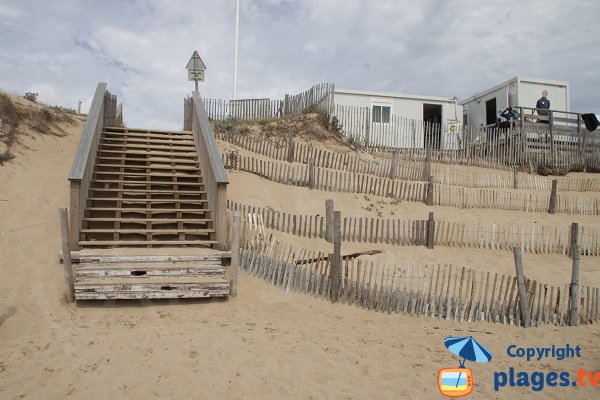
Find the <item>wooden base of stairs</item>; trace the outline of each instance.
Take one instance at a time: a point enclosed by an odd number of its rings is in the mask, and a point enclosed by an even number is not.
[[[230,292],[230,283],[225,277],[225,265],[228,258],[228,253],[215,253],[207,255],[194,255],[172,256],[163,254],[159,255],[93,255],[87,254],[80,256],[79,263],[75,267],[75,300],[136,299],[202,298],[209,297],[227,297]]]

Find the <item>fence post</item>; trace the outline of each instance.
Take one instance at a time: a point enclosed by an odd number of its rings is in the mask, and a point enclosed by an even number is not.
[[[186,131],[191,131],[192,129],[192,98],[188,97],[184,99],[184,125],[183,130]]]
[[[514,189],[519,189],[520,187],[519,177],[518,172],[515,168],[513,171],[513,185]]]
[[[333,256],[331,274],[331,301],[335,303],[338,299],[339,289],[340,288],[342,272],[341,271],[341,212],[335,210],[333,218]]]
[[[287,161],[291,163],[294,162],[294,128],[290,127],[288,135],[288,146]]]
[[[240,211],[233,211],[233,226],[232,230],[231,253],[230,280],[230,296],[235,297],[237,294],[237,278],[240,265],[239,260],[240,236],[240,229],[241,215]]]
[[[570,248],[569,255],[572,259],[576,247],[578,246],[579,227],[579,223],[572,223],[571,225],[571,229]]]
[[[570,294],[569,321],[569,325],[573,326],[577,326],[579,324],[578,311],[578,307],[579,295],[578,291],[579,287],[579,269],[580,261],[579,246],[577,245],[573,250],[572,279],[571,277]]]
[[[522,322],[524,327],[527,328],[530,326],[529,313],[529,308],[526,289],[525,286],[523,269],[521,253],[521,247],[515,247],[513,248],[517,280],[519,299],[519,305]]]
[[[393,151],[393,155],[390,166],[389,177],[392,180],[397,178],[397,170],[398,164],[399,150],[397,149]]]
[[[434,188],[433,181],[433,176],[429,176],[428,181],[426,197],[426,205],[431,206],[433,206],[433,192]]]
[[[553,112],[550,110],[548,114],[548,119],[550,142],[550,161],[552,166],[556,166],[555,153],[554,132],[554,121]]]
[[[308,168],[309,170],[309,176],[308,185],[311,190],[315,188],[315,168],[314,161],[311,159],[309,162]]]
[[[68,217],[67,210],[66,208],[62,208],[59,210],[61,230],[62,247],[64,271],[66,287],[66,300],[71,303],[75,301],[74,294],[74,285],[71,255],[69,244]]]
[[[369,108],[365,106],[365,149],[369,150],[368,149],[370,144],[370,130],[371,124]]]
[[[334,208],[334,200],[329,198],[326,202],[326,216],[325,220],[326,224],[325,238],[328,242],[332,243],[333,242]]]
[[[427,180],[431,175],[431,167],[432,149],[431,145],[428,145],[426,152],[426,156],[425,163],[423,167],[423,180]]]
[[[426,244],[428,249],[433,249],[434,247],[434,238],[435,230],[434,213],[432,212],[429,213],[429,218],[427,222],[427,229]]]
[[[558,180],[553,178],[552,182],[552,186],[549,204],[549,208],[548,213],[552,214],[556,214],[557,204],[557,192]]]

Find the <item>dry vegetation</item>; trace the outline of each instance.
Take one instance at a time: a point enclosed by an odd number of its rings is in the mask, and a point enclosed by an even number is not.
[[[23,145],[21,138],[24,136],[48,135],[61,137],[66,134],[65,127],[73,125],[78,117],[75,116],[58,107],[51,107],[43,105],[12,95],[0,93],[0,165],[14,157],[14,150],[16,146]]]
[[[290,128],[294,130],[295,139],[302,141],[318,141],[326,145],[331,145],[334,147],[345,146],[349,146],[348,142],[341,134],[337,121],[329,121],[328,116],[324,113],[308,111],[300,115],[288,116],[282,118],[278,118],[255,120],[240,120],[233,118],[222,121],[212,121],[214,130],[218,133],[227,133],[272,139],[275,138],[287,138]]]

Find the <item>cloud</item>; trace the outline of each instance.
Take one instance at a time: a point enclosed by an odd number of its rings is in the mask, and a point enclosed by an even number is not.
[[[600,74],[596,67],[600,61],[595,42],[600,35],[600,27],[595,19],[600,11],[600,3],[593,1],[566,2],[555,0],[484,2],[472,0],[440,1],[380,0],[376,2],[351,0],[307,0],[301,1],[241,0],[238,96],[243,97],[263,97],[280,98],[286,93],[296,93],[318,82],[334,82],[338,87],[465,98],[517,75],[570,81],[571,87],[571,110],[600,112],[600,100],[595,90]],[[205,97],[230,98],[232,89],[235,2],[199,0],[165,1],[134,0],[98,2],[68,0],[53,3],[25,0],[10,5],[0,4],[0,87],[11,92],[37,91],[52,102],[75,108],[79,99],[90,99],[98,81],[108,82],[110,91],[117,94],[123,103],[126,122],[131,126],[153,126],[159,128],[181,128],[183,98],[194,88],[187,80],[185,64],[196,48],[207,65],[206,78],[200,89]]]

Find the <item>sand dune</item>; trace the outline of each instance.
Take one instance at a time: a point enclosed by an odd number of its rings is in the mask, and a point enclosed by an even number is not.
[[[67,137],[27,138],[17,158],[0,169],[0,399],[213,398],[395,399],[440,398],[435,379],[440,368],[458,366],[459,359],[444,348],[444,337],[473,335],[493,352],[496,358],[488,364],[470,364],[475,376],[475,390],[470,398],[595,398],[600,388],[546,387],[542,393],[526,388],[505,388],[496,393],[493,387],[493,371],[506,371],[510,368],[532,372],[600,370],[599,325],[574,328],[549,326],[532,329],[482,323],[457,323],[408,316],[380,314],[305,296],[286,293],[241,273],[238,297],[223,301],[136,301],[65,304],[62,268],[56,259],[59,247],[58,208],[68,206],[67,175],[81,131],[82,124],[69,128]],[[289,187],[276,185],[246,174],[233,174],[229,192],[232,199],[262,206],[285,207],[318,213],[329,194],[319,193],[302,194]],[[464,264],[511,270],[510,253],[448,249],[384,248],[383,258],[391,260],[400,258],[422,263],[442,259]],[[530,361],[507,357],[506,346],[561,346],[566,343],[582,346],[582,357],[578,359]],[[558,265],[537,255],[529,261],[525,255],[526,268],[547,279],[569,279],[568,258],[550,255],[561,260]],[[483,210],[435,209],[449,218],[505,218],[547,221],[548,215],[522,215]],[[582,279],[599,285],[597,259],[584,259]],[[356,206],[354,195],[335,195],[336,202],[344,212],[363,212]],[[399,212],[425,215],[426,207],[402,202]],[[556,216],[551,221],[569,223],[573,217]],[[598,223],[598,219],[581,218],[581,222]],[[314,245],[307,239],[300,244]]]

